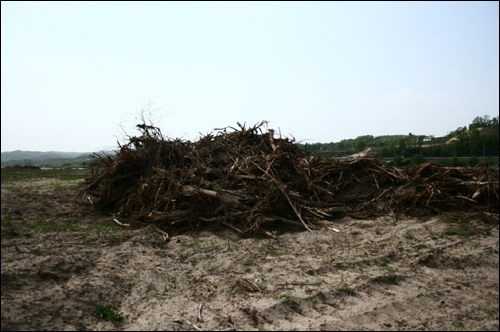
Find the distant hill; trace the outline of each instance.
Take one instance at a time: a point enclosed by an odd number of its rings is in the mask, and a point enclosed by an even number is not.
[[[5,152],[1,152],[1,165],[5,165],[22,164],[22,165],[44,163],[57,162],[80,161],[87,161],[92,159],[89,153],[75,152],[63,152],[51,151],[47,152],[31,151],[25,151],[15,150],[17,151]]]

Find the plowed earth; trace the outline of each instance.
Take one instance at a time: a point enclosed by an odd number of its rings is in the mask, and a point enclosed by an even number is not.
[[[314,231],[281,231],[275,239],[264,237],[243,237],[229,230],[195,232],[173,235],[165,244],[152,226],[139,229],[119,228],[108,215],[88,214],[74,201],[76,181],[47,180],[6,182],[2,179],[1,204],[2,231],[1,244],[1,330],[294,330],[449,330],[476,329],[499,330],[499,241],[498,226],[482,221],[443,215],[423,219],[382,217],[362,220],[346,217],[325,221]],[[116,325],[92,314],[98,305],[110,307],[125,318]]]

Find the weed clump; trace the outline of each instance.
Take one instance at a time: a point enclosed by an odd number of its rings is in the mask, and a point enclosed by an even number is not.
[[[458,222],[455,226],[447,228],[443,230],[443,234],[449,236],[457,235],[463,238],[468,238],[475,235],[485,235],[487,236],[491,234],[491,228],[487,227],[481,227],[473,225],[470,220],[461,216],[457,216]]]
[[[351,296],[354,296],[355,295],[355,291],[351,288],[344,284],[341,288],[338,289],[339,292],[342,292],[347,294]]]
[[[98,305],[96,311],[92,312],[92,315],[97,316],[97,317],[106,321],[109,321],[115,325],[118,325],[123,319],[127,319],[129,317],[128,315],[124,317],[122,313],[115,312],[110,306],[102,306]]]

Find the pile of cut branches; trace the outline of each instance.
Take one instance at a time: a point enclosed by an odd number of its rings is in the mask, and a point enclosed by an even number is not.
[[[115,156],[96,154],[98,164],[81,187],[80,196],[90,200],[96,209],[113,213],[121,220],[160,224],[166,231],[197,228],[209,225],[231,228],[242,234],[260,232],[270,235],[279,225],[288,224],[311,230],[315,227],[316,221],[344,215],[363,218],[384,215],[406,214],[422,216],[447,211],[487,213],[498,221],[498,173],[486,165],[469,169],[459,169],[428,163],[401,170],[386,165],[373,158],[365,158],[341,161],[329,160],[299,149],[292,139],[274,137],[274,129],[267,130],[267,121],[248,128],[238,123],[239,129],[228,127],[219,129],[195,142],[166,139],[158,127],[138,125],[142,135],[130,138]]]

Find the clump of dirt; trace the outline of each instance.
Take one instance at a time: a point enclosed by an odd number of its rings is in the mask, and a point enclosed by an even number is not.
[[[273,238],[283,223],[312,231],[321,220],[344,215],[359,218],[405,215],[420,216],[435,215],[444,211],[480,213],[482,217],[498,219],[498,172],[486,166],[466,169],[452,168],[433,163],[418,165],[403,171],[386,165],[372,158],[339,161],[326,159],[299,149],[292,139],[274,137],[274,130],[264,130],[264,121],[248,129],[238,123],[239,129],[226,127],[195,142],[166,139],[155,126],[138,125],[143,134],[131,138],[115,156],[97,155],[98,167],[85,182],[80,193],[82,198],[90,199],[96,209],[113,213],[129,222],[153,223],[162,226],[164,231],[194,230],[209,226],[217,228],[230,228],[242,234],[262,232]]]

